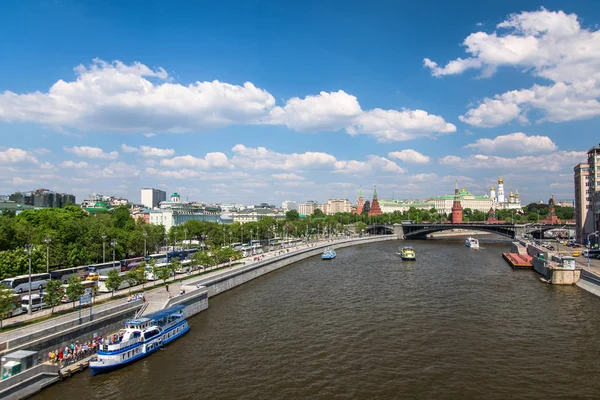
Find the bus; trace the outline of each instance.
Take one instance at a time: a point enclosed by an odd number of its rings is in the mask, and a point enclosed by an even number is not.
[[[585,249],[581,252],[582,256],[583,256],[587,258],[589,254],[589,258],[599,258],[600,256],[600,249]]]
[[[184,273],[191,272],[192,268],[192,260],[191,260],[188,259],[181,262],[179,268],[178,267],[175,271],[176,274],[180,274]]]
[[[66,284],[69,278],[74,275],[80,278],[84,278],[88,275],[89,271],[89,266],[77,266],[79,267],[66,268],[50,271],[50,276],[52,280],[59,280]]]
[[[145,270],[146,276],[146,280],[149,281],[155,281],[159,279],[157,275],[155,270],[154,271],[152,267],[146,267]],[[155,266],[155,269],[157,269],[165,268],[169,265],[166,263],[160,263]],[[171,276],[173,276],[173,273],[171,273]]]
[[[152,260],[156,260],[157,263],[161,263],[166,262],[167,256],[165,253],[156,253],[158,254],[153,254],[149,255],[145,258],[146,262],[148,262]]]
[[[40,310],[46,306],[44,302],[44,294],[31,294],[31,311]],[[29,309],[29,295],[26,295],[21,298],[21,307],[23,312],[27,313]]]
[[[172,262],[170,261],[174,258],[178,258],[178,259],[183,261],[186,257],[186,252],[183,250],[176,250],[167,253],[167,262]]]
[[[11,289],[10,294],[11,298],[11,302],[9,306],[8,307],[8,313],[7,318],[8,318],[22,314],[24,311],[22,307],[21,300],[21,295],[14,293]],[[0,290],[9,290],[7,289],[6,289],[0,288]]]
[[[114,264],[111,260],[111,262],[102,263],[90,265],[89,268],[89,272],[92,273],[97,273],[101,275],[107,275],[109,271],[115,269],[120,271],[121,263],[120,261],[115,261]]]
[[[111,291],[106,286],[106,281],[108,280],[108,276],[105,275],[101,275],[98,279],[97,283],[98,285],[97,291],[100,293],[110,293]],[[119,288],[116,290],[119,290],[124,289],[129,287],[129,283],[125,280],[126,273],[118,273],[121,278],[121,282]]]
[[[0,282],[3,288],[10,289],[17,293],[22,293],[29,290],[29,275],[22,275],[14,277],[10,278],[7,278]],[[31,286],[32,290],[40,290],[47,286],[46,284],[51,278],[50,274],[44,273],[40,274],[31,274]]]
[[[145,261],[145,257],[134,257],[136,258],[124,259],[126,260],[121,260],[121,272],[125,272],[131,269],[136,267],[143,261]]]
[[[80,282],[83,285],[84,289],[84,293],[93,293],[93,289],[98,286],[96,281],[87,281],[85,280]],[[69,300],[67,296],[67,291],[68,285],[66,284],[62,284],[60,290],[63,294],[63,297],[61,298],[61,302],[66,303],[70,302],[73,300]]]

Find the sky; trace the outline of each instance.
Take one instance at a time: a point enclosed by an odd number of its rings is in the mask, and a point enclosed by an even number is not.
[[[153,187],[180,194],[185,199],[215,203],[270,203],[347,198],[355,202],[361,185],[368,198],[376,184],[379,199],[422,199],[454,192],[455,182],[475,194],[487,194],[502,176],[506,193],[518,191],[523,202],[546,201],[553,193],[558,200],[574,199],[573,166],[586,160],[586,152],[600,141],[600,2],[595,0],[561,1],[353,1],[118,1],[88,2],[57,0],[5,1],[0,20],[0,194],[43,188],[75,194],[79,202],[93,193],[125,197],[139,203],[141,187]]]

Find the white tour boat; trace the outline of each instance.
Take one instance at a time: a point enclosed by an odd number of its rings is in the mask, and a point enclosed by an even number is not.
[[[182,312],[185,306],[178,305],[152,313],[144,317],[124,321],[125,329],[120,330],[117,334],[104,338],[96,357],[91,360],[89,365],[93,375],[109,372],[134,362],[147,356],[189,331],[189,326]]]
[[[479,243],[478,239],[470,237],[466,239],[465,244],[467,247],[471,248],[475,248],[475,249],[479,248]]]

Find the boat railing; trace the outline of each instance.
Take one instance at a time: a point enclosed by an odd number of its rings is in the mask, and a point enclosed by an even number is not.
[[[119,343],[107,344],[102,345],[102,351],[117,351],[124,348],[131,346],[139,342],[140,342],[141,337],[137,337],[126,341],[120,341]]]

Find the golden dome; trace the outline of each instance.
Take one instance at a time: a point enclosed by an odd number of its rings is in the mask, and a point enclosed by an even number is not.
[[[498,179],[498,184],[503,184],[503,179],[501,178]]]
[[[495,188],[493,187],[490,188],[491,191],[495,191]]]
[[[511,192],[509,196],[509,197],[513,198],[514,196],[515,195]]]

